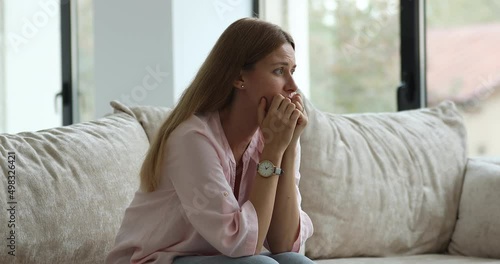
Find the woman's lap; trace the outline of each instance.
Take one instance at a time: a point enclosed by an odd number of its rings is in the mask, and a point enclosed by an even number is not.
[[[308,258],[298,253],[292,252],[288,252],[277,254],[273,254],[266,252],[259,255],[241,257],[237,258],[231,258],[223,255],[211,256],[191,256],[179,257],[174,260],[173,264],[230,264],[285,264],[309,264],[314,263]]]

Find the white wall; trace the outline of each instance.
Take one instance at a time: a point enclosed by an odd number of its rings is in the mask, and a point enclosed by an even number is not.
[[[25,131],[33,131],[62,125],[62,110],[59,105],[56,113],[54,97],[61,89],[61,62],[59,3],[55,0],[25,0],[21,1],[15,0],[5,0],[3,13],[5,34],[4,45],[4,81],[5,87],[4,96],[1,100],[5,111],[4,122],[5,126],[2,132],[9,133],[15,133]]]
[[[306,97],[310,98],[310,68],[309,64],[310,60],[309,53],[309,24],[304,21],[309,21],[309,14],[308,1],[298,0],[288,0],[287,29],[294,39],[296,45],[295,52],[297,66],[297,70],[294,74],[295,80],[298,86]]]
[[[95,51],[96,116],[98,118],[112,111],[108,101],[119,100],[129,105],[142,105],[173,106],[189,83],[223,30],[232,22],[242,17],[250,16],[252,12],[251,0],[152,0],[145,2],[133,0],[94,1]],[[157,68],[166,76],[157,76],[151,73]]]
[[[174,63],[173,67],[174,79],[175,100],[177,100],[185,89],[189,84],[217,40],[224,30],[233,22],[241,18],[252,16],[252,1],[246,0],[173,0],[173,31]]]
[[[95,102],[97,119],[112,111],[109,102],[113,100],[118,100],[129,105],[140,105],[144,104],[157,105],[171,105],[173,101],[172,95],[173,91],[172,56],[171,3],[167,0],[150,0],[146,2],[133,0],[108,0],[104,1],[94,1],[95,76],[96,94]]]

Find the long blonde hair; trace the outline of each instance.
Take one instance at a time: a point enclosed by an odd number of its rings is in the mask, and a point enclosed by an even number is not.
[[[169,116],[159,129],[151,143],[150,147],[141,168],[140,175],[141,189],[146,192],[152,192],[159,186],[160,178],[160,167],[168,137],[177,126],[194,114],[214,111],[223,109],[231,103],[234,92],[233,82],[238,78],[241,70],[252,70],[255,63],[286,43],[290,43],[294,49],[295,45],[291,36],[276,25],[254,18],[244,18],[236,21],[229,26],[220,37],[197,73],[194,79],[182,95],[178,103]]]

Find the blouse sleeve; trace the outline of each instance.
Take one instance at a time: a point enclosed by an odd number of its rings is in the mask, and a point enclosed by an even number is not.
[[[215,146],[206,135],[199,131],[187,131],[172,138],[172,133],[166,148],[166,171],[179,198],[188,220],[199,234],[215,248],[224,255],[234,257],[253,255],[256,249],[258,234],[258,223],[256,211],[252,203],[248,200],[240,207],[236,199],[232,194],[232,190],[224,175],[220,159]]]

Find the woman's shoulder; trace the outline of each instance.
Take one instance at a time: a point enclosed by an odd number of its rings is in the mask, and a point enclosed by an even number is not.
[[[190,117],[177,126],[172,132],[169,137],[177,140],[181,137],[191,136],[196,135],[200,135],[208,137],[214,137],[214,122],[213,118],[215,113],[209,112],[207,113],[194,114]]]
[[[221,129],[220,127],[218,117],[211,113],[204,114],[198,114],[191,116],[174,129],[167,139],[167,143],[164,148],[168,152],[177,152],[181,149],[188,151],[193,155],[210,153],[210,155],[215,154],[220,157],[224,157],[226,150],[226,146],[221,138]]]

